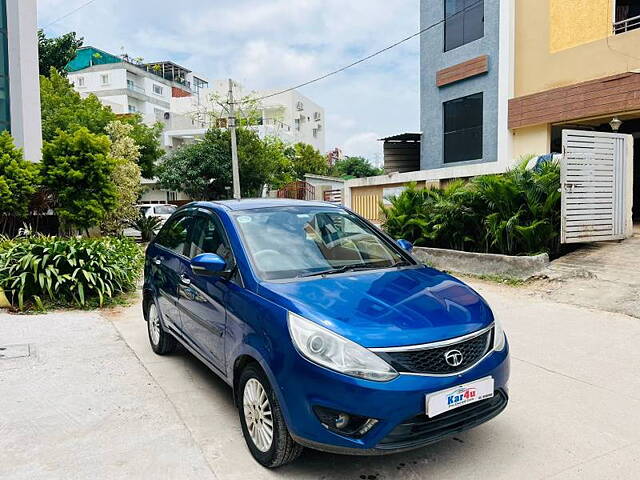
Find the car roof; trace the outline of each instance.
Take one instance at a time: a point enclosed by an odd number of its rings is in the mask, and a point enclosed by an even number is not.
[[[308,201],[291,199],[277,198],[258,198],[254,199],[229,200],[208,202],[197,202],[195,206],[210,207],[220,206],[228,210],[237,211],[275,207],[327,207],[340,208],[340,206],[326,202],[316,201]]]

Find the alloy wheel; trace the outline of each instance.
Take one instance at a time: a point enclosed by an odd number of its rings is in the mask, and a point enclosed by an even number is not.
[[[151,340],[154,345],[158,345],[160,341],[160,327],[160,319],[155,305],[152,304],[149,309],[148,327]]]
[[[256,378],[251,378],[245,384],[243,396],[243,409],[246,425],[250,436],[256,448],[262,452],[266,452],[270,449],[273,442],[273,430],[274,432],[272,409],[266,391],[260,382]]]

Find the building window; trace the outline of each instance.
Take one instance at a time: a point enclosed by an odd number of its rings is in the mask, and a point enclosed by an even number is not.
[[[163,93],[163,87],[159,85],[155,84],[153,86],[153,93],[158,95],[162,95]]]
[[[484,37],[484,0],[444,0],[445,6],[445,46],[444,51],[448,51]]]
[[[615,7],[615,14],[614,33],[617,34],[624,33],[628,31],[640,28],[640,3],[636,0],[616,0]]]
[[[101,85],[109,85],[110,81],[110,79],[109,74],[103,74],[100,76],[101,80]]]
[[[483,93],[479,93],[443,103],[444,129],[444,163],[450,163],[481,159],[483,155]]]
[[[136,106],[132,105],[128,105],[128,109],[129,113],[136,113],[137,111],[137,110]]]
[[[85,87],[85,79],[83,76],[79,76],[76,81],[77,87],[81,88]]]

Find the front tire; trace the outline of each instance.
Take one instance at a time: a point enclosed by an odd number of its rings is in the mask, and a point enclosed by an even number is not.
[[[267,377],[259,366],[254,363],[247,366],[241,373],[236,394],[241,426],[246,443],[254,458],[262,465],[268,468],[275,468],[292,462],[302,454],[303,447],[295,442],[289,432],[283,417],[278,400],[271,386]]]
[[[147,319],[149,339],[152,348],[155,353],[159,355],[166,355],[174,352],[177,345],[176,339],[164,330],[160,317],[160,314],[154,301],[150,301],[148,306],[147,315]]]

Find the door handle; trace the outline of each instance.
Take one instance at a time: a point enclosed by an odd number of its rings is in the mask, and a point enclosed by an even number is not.
[[[190,285],[191,284],[191,280],[186,276],[183,274],[181,274],[180,279],[182,283],[186,285]]]

